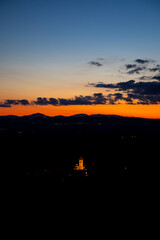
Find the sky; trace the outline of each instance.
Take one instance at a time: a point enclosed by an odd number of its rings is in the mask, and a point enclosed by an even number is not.
[[[67,116],[80,113],[93,114],[115,114],[125,116],[160,118],[160,13],[160,0],[154,0],[66,0],[0,0],[0,105],[0,115],[25,115],[39,112],[50,116],[61,115]]]

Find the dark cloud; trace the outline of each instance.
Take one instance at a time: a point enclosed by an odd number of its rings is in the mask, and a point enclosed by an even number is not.
[[[48,105],[49,103],[47,99],[48,98],[44,98],[38,97],[36,101],[34,101],[34,104],[39,105]]]
[[[144,66],[142,67],[136,67],[133,69],[127,72],[127,74],[134,74],[134,73],[138,74],[142,71],[146,69],[146,67]]]
[[[91,61],[89,62],[88,63],[88,64],[93,65],[98,67],[103,66],[103,64],[99,62],[95,61]]]
[[[20,100],[10,99],[8,99],[3,102],[5,103],[0,103],[0,107],[11,107],[11,105],[29,105],[30,104],[28,100],[24,99]]]
[[[88,83],[87,87],[92,86],[92,87],[101,88],[116,88],[115,85],[116,84],[107,84],[100,82],[98,83]]]
[[[59,100],[59,106],[64,105],[91,105],[104,104],[106,103],[106,99],[103,95],[102,93],[94,93],[93,96],[85,96],[79,95],[81,96],[75,96],[75,98],[71,99],[67,99],[61,98],[57,99]]]
[[[0,107],[2,107],[7,108],[12,106],[10,105],[8,105],[4,103],[0,103]]]
[[[43,97],[38,97],[37,100],[32,102],[32,104],[41,105],[50,105],[48,104],[53,105],[55,106],[58,105],[58,100],[54,98],[50,98],[48,99],[44,97],[42,98]]]
[[[49,98],[49,104],[54,105],[54,106],[58,105],[58,100],[55,98]]]
[[[151,72],[154,72],[159,71],[160,73],[160,66],[158,64],[157,67],[149,68],[150,73]]]
[[[135,80],[130,80],[126,82],[121,82],[114,84],[96,83],[98,84],[91,83],[91,85],[89,82],[89,85],[93,86],[97,88],[105,88],[114,89],[118,89],[120,91],[125,90],[132,89],[135,82]]]
[[[151,80],[152,77],[150,76],[142,76],[137,79],[141,80]]]
[[[74,105],[76,104],[73,104],[73,100],[69,99],[60,98],[58,99],[59,101],[59,105]]]
[[[104,97],[102,93],[94,93],[94,103],[97,104],[105,104],[107,99]]]
[[[29,105],[30,104],[28,100],[25,99],[19,100],[8,99],[4,101],[6,102],[3,104],[10,105],[20,105],[18,104],[25,105]]]
[[[160,66],[159,64],[155,65],[155,60],[149,59],[145,60],[147,59],[136,59],[133,64],[131,63],[125,64],[125,69],[130,71],[127,71],[127,74],[140,74],[142,70],[143,71],[154,72],[159,71],[160,73]]]
[[[133,104],[133,100],[137,100],[137,103],[140,104],[156,104],[160,103],[160,82],[155,81],[149,82],[136,82],[135,80],[131,80],[126,82],[121,82],[114,84],[108,84],[102,83],[92,84],[91,86],[98,88],[114,89],[117,91],[119,91],[119,93],[111,94],[108,95],[108,101],[112,104],[116,103],[119,100],[123,100],[127,103]],[[125,92],[125,96],[124,94]]]
[[[125,64],[127,70],[128,69],[129,69],[137,67],[137,65],[135,64]]]
[[[139,66],[136,64],[125,64],[125,65],[126,70],[130,70],[126,73],[130,75],[133,74],[140,74],[140,72],[146,69],[146,66],[143,66],[141,61],[143,60],[140,59],[138,59],[134,61],[137,61],[138,64],[141,63]],[[143,61],[145,61],[144,59]]]
[[[136,94],[147,95],[160,95],[160,84],[159,82],[155,82],[156,81],[152,82],[140,82],[134,83],[134,86],[132,88],[132,92]]]
[[[124,94],[120,93],[116,93],[114,94],[109,94],[107,98],[108,104],[115,104],[120,103],[117,101],[122,101],[123,100],[124,101],[128,104],[133,104],[133,100],[131,95],[130,97],[128,93],[128,96],[124,96]]]
[[[25,99],[21,99],[23,100],[18,100],[18,102],[22,105],[29,105],[29,101]]]
[[[121,82],[114,84],[101,84],[92,84],[92,86],[97,87],[105,88],[116,89],[119,91],[133,91],[135,93],[150,94],[160,94],[160,83],[156,81],[150,82],[137,82],[134,80],[130,80],[126,82]]]
[[[136,59],[135,62],[140,64],[144,64],[152,62],[154,62],[154,60],[148,60],[140,59]]]
[[[13,100],[9,99],[4,101],[6,102],[3,104],[10,105],[18,105],[18,103],[19,105],[18,100]]]
[[[151,81],[155,80],[160,81],[160,75],[158,74],[154,76],[142,76],[137,79],[142,80],[153,80]]]
[[[4,103],[0,103],[0,107],[11,107],[11,105],[19,105],[17,104],[26,105],[41,105],[39,106],[46,105],[62,106],[73,105],[90,105],[105,104],[107,99],[103,95],[102,93],[95,93],[91,96],[85,96],[79,95],[81,96],[76,96],[73,98],[61,98],[55,99],[57,98],[52,98],[38,97],[37,100],[31,101],[30,104],[28,100],[14,100],[10,99],[6,100],[5,101]]]
[[[157,75],[152,77],[153,80],[156,80],[160,81],[160,75]]]
[[[122,100],[123,100],[123,94],[121,93],[116,93],[114,94],[115,100],[115,101]]]
[[[91,105],[92,103],[92,97],[88,96],[84,96],[80,95],[82,96],[77,97],[79,96],[75,96],[75,98],[71,98],[67,99],[61,98],[57,99],[59,100],[59,104],[60,106],[63,105]]]

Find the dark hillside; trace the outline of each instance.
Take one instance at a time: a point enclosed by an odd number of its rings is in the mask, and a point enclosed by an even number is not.
[[[129,118],[117,116],[93,115],[94,116],[81,115],[66,117],[49,117],[39,114],[29,116],[19,117],[7,116],[9,117],[0,117],[0,129],[1,147],[5,153],[8,164],[11,162],[19,165],[21,170],[20,174],[27,176],[28,174],[33,176],[46,175],[61,177],[67,176],[80,156],[83,156],[84,161],[90,175],[101,181],[108,179],[130,178],[131,179],[149,179],[152,177],[157,177],[159,161],[160,129],[160,120],[133,118]]]

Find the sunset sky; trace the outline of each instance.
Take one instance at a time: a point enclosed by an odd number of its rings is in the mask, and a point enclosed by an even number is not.
[[[0,98],[0,115],[26,115],[39,112],[50,116],[61,115],[67,116],[80,113],[93,114],[115,114],[125,116],[160,118],[160,0],[104,0],[0,0]]]

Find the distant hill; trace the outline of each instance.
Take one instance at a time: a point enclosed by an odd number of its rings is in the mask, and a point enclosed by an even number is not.
[[[65,118],[67,117],[62,115],[58,115],[50,118],[54,118],[57,119],[61,118]]]
[[[12,115],[7,115],[3,116],[0,116],[0,118],[18,118],[20,116]]]
[[[98,114],[93,114],[89,116],[92,117],[121,117],[123,116],[116,115],[112,115]]]
[[[47,118],[58,119],[63,119],[67,118],[65,119],[72,118],[74,119],[78,118],[82,118],[82,119],[87,117],[88,118],[107,118],[112,119],[112,118],[116,119],[114,118],[123,119],[130,119],[137,120],[135,119],[147,120],[145,121],[149,120],[153,121],[157,120],[159,121],[160,119],[151,119],[147,118],[133,117],[128,117],[117,115],[113,115],[97,114],[93,114],[89,115],[85,114],[81,113],[83,114],[77,114],[69,116],[58,115],[56,116],[48,116],[44,114],[40,113],[33,113],[35,114],[21,116],[11,115],[0,116],[1,119],[8,119],[6,118],[11,119],[23,118],[34,119],[40,118],[43,119]]]
[[[76,114],[74,115],[69,116],[71,117],[87,117],[89,115],[85,114]]]
[[[39,113],[35,113],[35,114],[28,115],[24,115],[23,117],[32,118],[49,118],[49,116]]]

